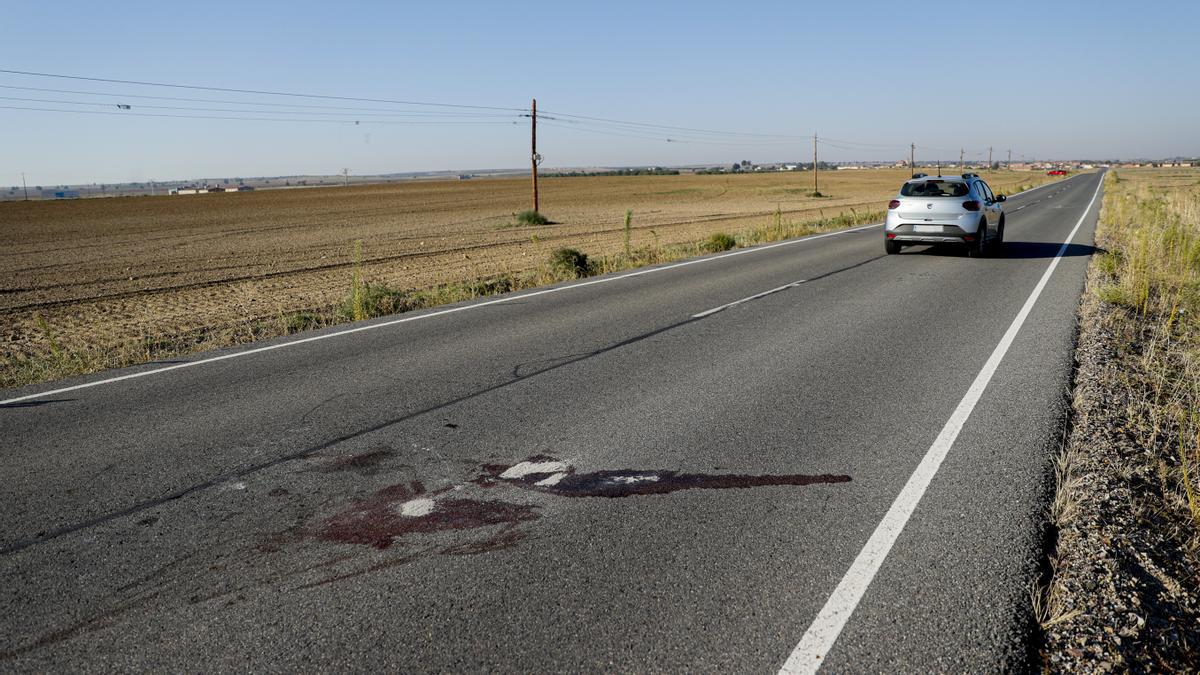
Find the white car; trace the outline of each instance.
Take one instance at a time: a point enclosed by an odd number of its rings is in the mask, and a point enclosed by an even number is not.
[[[965,245],[970,256],[981,257],[1000,250],[1004,240],[1005,215],[1001,205],[1007,198],[1003,195],[995,196],[990,188],[977,174],[966,173],[959,175],[931,177],[920,173],[903,184],[897,196],[889,202],[885,226],[885,249],[888,254],[897,254],[906,245],[951,243]]]

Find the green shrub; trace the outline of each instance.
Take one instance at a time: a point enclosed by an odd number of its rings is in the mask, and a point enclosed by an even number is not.
[[[537,211],[531,210],[525,210],[516,214],[515,219],[518,225],[535,226],[549,224],[549,220]]]
[[[736,241],[733,236],[723,232],[719,232],[711,235],[701,246],[704,251],[715,253],[730,250],[736,246]]]
[[[551,254],[550,267],[555,273],[572,278],[582,278],[588,276],[590,269],[587,255],[577,250],[569,248],[561,248],[556,250]]]

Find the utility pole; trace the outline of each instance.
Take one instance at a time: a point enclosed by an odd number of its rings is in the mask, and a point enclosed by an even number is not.
[[[992,163],[993,147],[989,145],[988,152],[988,170],[990,171],[992,167]]]
[[[1011,149],[1007,149],[1007,162],[1006,169],[1011,170],[1011,157],[1012,153]]]
[[[344,168],[343,167],[342,172],[344,179],[344,187],[348,187],[348,174],[350,169],[348,168]]]
[[[540,157],[537,152],[536,139],[536,124],[537,116],[536,99],[532,99],[531,113],[531,164],[532,186],[532,204],[534,212],[539,212],[538,185],[538,165]]]
[[[915,143],[910,144],[910,174],[915,175]]]
[[[813,160],[814,182],[814,190],[813,197],[817,196],[819,192],[818,183],[818,169],[817,148],[818,138],[816,133],[813,134]]]
[[[964,158],[965,150],[961,148],[960,149],[960,172],[961,174],[964,168]]]
[[[28,191],[26,181],[25,174],[26,173],[22,172],[22,184],[24,192],[24,197],[25,201],[29,201]]]

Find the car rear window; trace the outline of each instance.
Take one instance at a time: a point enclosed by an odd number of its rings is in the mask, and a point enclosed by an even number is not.
[[[969,190],[967,184],[961,181],[933,180],[916,182],[906,182],[901,189],[901,196],[924,197],[959,197],[967,195]]]

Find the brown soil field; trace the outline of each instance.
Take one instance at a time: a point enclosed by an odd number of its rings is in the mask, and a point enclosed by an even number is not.
[[[43,358],[54,352],[117,350],[125,346],[207,330],[238,331],[238,326],[295,312],[327,309],[346,299],[352,282],[355,241],[362,241],[361,274],[366,281],[400,289],[418,289],[538,268],[553,250],[567,245],[593,255],[613,254],[623,249],[622,222],[626,209],[632,209],[634,246],[667,246],[700,240],[717,231],[733,233],[768,224],[778,208],[788,222],[881,210],[907,174],[905,170],[829,171],[821,175],[822,198],[811,198],[812,174],[803,172],[721,175],[546,178],[541,183],[541,211],[555,223],[536,227],[511,227],[514,213],[528,207],[528,179],[490,179],[171,196],[0,203],[0,320],[4,369],[16,361]],[[1048,181],[1047,176],[1026,172],[991,172],[984,176],[1000,193]],[[256,337],[228,338],[230,343]]]

